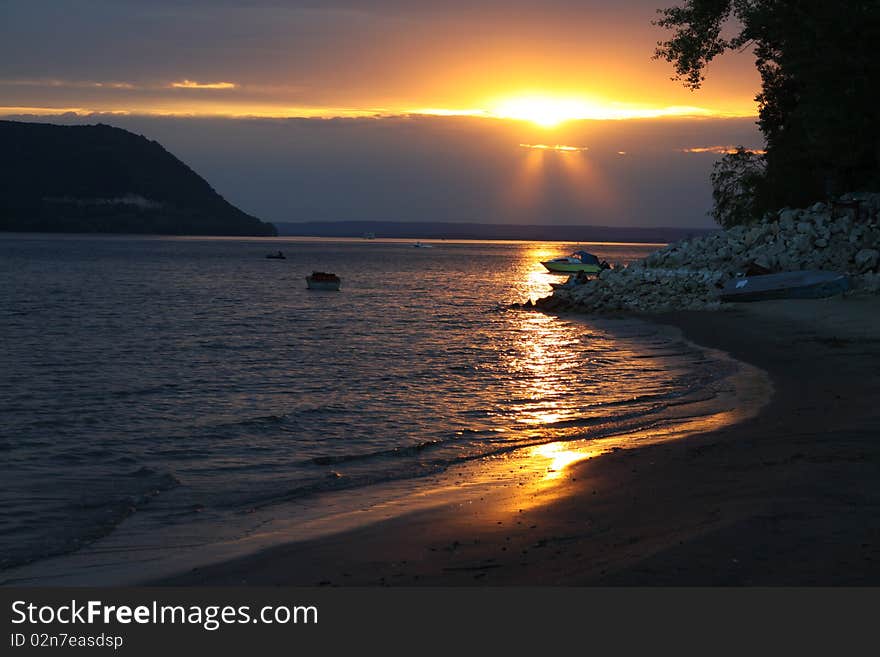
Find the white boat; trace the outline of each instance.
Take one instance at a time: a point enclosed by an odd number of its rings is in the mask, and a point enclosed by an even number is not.
[[[341,287],[341,280],[337,275],[330,273],[314,271],[311,275],[306,276],[307,288],[311,290],[339,291]]]
[[[580,250],[575,252],[569,256],[562,257],[540,262],[544,267],[550,271],[556,273],[571,273],[584,272],[590,274],[595,274],[600,272],[605,267],[596,256],[585,251]]]

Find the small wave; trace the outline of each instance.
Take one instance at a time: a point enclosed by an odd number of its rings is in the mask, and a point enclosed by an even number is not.
[[[111,391],[108,395],[114,398],[124,398],[160,394],[181,388],[178,383],[167,383],[154,386],[125,390],[119,390]]]
[[[99,483],[74,480],[68,483],[64,494],[51,498],[29,498],[31,502],[39,502],[43,508],[38,518],[30,514],[18,519],[14,514],[2,512],[0,519],[3,554],[0,558],[0,570],[22,565],[46,558],[75,552],[110,534],[123,522],[162,493],[181,485],[180,480],[171,472],[145,466],[115,477],[103,477]],[[22,541],[22,536],[30,536],[30,541]],[[75,488],[89,486],[77,493]]]
[[[441,445],[450,441],[434,440],[419,443],[415,445],[398,447],[359,454],[350,454],[327,456],[320,456],[312,458],[307,462],[317,465],[329,465],[392,456],[406,456],[419,453],[427,449]]]

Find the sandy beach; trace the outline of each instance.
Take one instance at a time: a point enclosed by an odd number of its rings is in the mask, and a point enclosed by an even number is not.
[[[319,539],[285,545],[162,580],[164,585],[875,585],[880,583],[880,403],[880,298],[856,297],[744,304],[718,312],[678,312],[651,318],[676,327],[693,343],[723,351],[770,374],[775,394],[756,417],[716,430],[656,445],[619,450],[568,466],[552,488],[537,493],[525,508],[511,510],[502,497],[486,496],[437,509],[417,512]]]

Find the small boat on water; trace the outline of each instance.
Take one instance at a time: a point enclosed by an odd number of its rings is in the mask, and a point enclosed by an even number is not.
[[[588,274],[594,274],[598,273],[607,266],[600,262],[598,257],[580,249],[569,256],[556,258],[546,261],[542,261],[541,264],[550,271],[556,273],[571,273],[584,272]]]
[[[286,259],[286,256],[280,250],[275,253],[269,254],[268,253],[265,257],[268,259]]]
[[[433,248],[433,245],[429,244],[425,244],[419,241],[418,241],[412,245],[415,248]]]
[[[341,280],[337,275],[330,273],[314,271],[311,275],[306,276],[307,288],[313,290],[339,291],[341,286]]]
[[[822,298],[842,293],[849,289],[849,278],[844,274],[814,270],[806,270],[741,277],[732,279],[725,284],[720,293],[721,300],[731,302],[743,302],[775,299]]]

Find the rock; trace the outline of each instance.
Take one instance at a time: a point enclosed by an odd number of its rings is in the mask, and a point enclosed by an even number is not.
[[[792,210],[785,210],[780,215],[779,226],[781,232],[791,232],[795,224],[796,216]]]
[[[766,254],[762,254],[754,259],[754,263],[760,267],[764,269],[772,271],[774,262],[772,258]]]
[[[803,234],[807,235],[811,235],[815,234],[815,230],[813,224],[808,222],[799,222],[797,225],[797,232]]]
[[[878,261],[880,261],[880,251],[873,249],[862,249],[855,254],[854,262],[858,271],[863,273],[874,270],[877,268]]]
[[[798,253],[805,254],[812,250],[812,241],[809,235],[803,234],[797,234],[791,242],[791,248]]]
[[[787,225],[792,224],[796,221],[801,211],[795,209],[787,208],[783,208],[779,213],[779,222]]]
[[[765,235],[766,226],[758,225],[748,230],[744,237],[744,245],[747,247],[751,246],[762,239]]]
[[[868,273],[861,276],[857,277],[856,283],[856,287],[862,291],[874,294],[880,292],[880,273]]]
[[[761,222],[671,244],[649,255],[645,260],[604,271],[588,283],[569,290],[556,290],[553,295],[534,304],[545,309],[572,309],[590,312],[658,312],[671,309],[706,309],[719,307],[717,291],[726,280],[753,264],[770,271],[805,269],[823,269],[858,274],[860,289],[880,292],[880,275],[872,273],[880,264],[880,193],[865,195],[862,216],[858,222],[847,216],[833,217],[825,203],[814,204],[809,210],[786,208],[777,213],[767,214]]]

